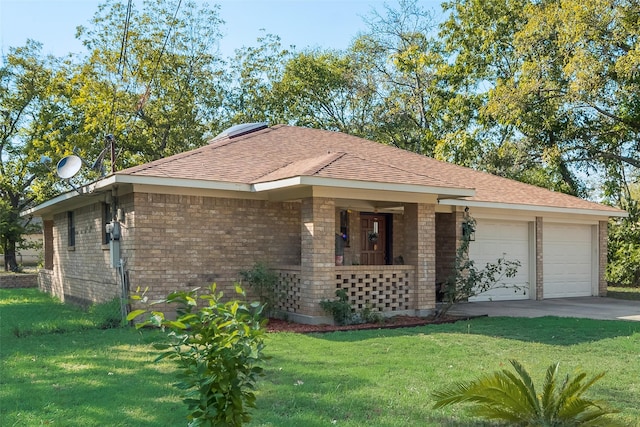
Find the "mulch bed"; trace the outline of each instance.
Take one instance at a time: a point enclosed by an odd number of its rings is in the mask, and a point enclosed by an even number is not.
[[[324,324],[320,325],[310,325],[290,322],[279,319],[271,318],[267,324],[267,332],[274,332],[313,333],[323,333],[339,331],[361,330],[382,329],[389,329],[411,327],[422,326],[430,324],[434,324],[453,323],[460,320],[468,320],[470,317],[464,317],[446,316],[442,318],[407,316],[394,316],[396,317],[386,318],[382,323],[367,323],[341,326]]]

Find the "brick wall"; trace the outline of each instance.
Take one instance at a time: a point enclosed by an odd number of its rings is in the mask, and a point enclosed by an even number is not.
[[[599,264],[598,269],[599,273],[598,280],[598,295],[603,297],[607,295],[607,287],[606,272],[608,257],[608,221],[600,221],[598,226],[599,254]]]
[[[38,283],[37,274],[2,274],[0,277],[0,289],[28,288],[38,287]]]
[[[543,233],[544,225],[542,217],[536,217],[535,224],[535,281],[536,279],[535,288],[535,300],[542,300],[544,297],[544,272],[543,268],[544,264],[543,243]]]
[[[405,204],[404,209],[405,220],[404,238],[405,242],[404,253],[406,253],[405,262],[416,267],[415,280],[415,308],[419,314],[429,314],[435,307],[436,246],[435,227],[435,205],[421,204]]]
[[[442,283],[446,281],[452,273],[452,267],[454,266],[459,242],[461,238],[462,216],[462,212],[456,212],[452,213],[436,213],[435,219],[436,223],[436,283]]]
[[[158,299],[177,289],[190,289],[196,287],[206,287],[215,282],[220,290],[228,296],[234,296],[233,284],[240,280],[239,272],[250,268],[257,262],[264,262],[270,265],[295,265],[300,263],[300,203],[273,203],[264,201],[142,193],[136,193],[131,223],[135,234],[133,246],[123,249],[123,256],[130,260],[128,264],[131,290],[149,287],[148,295],[150,299]]]
[[[116,270],[109,265],[109,247],[102,244],[103,223],[102,216],[102,203],[96,203],[74,210],[75,238],[75,246],[69,246],[68,235],[69,221],[67,211],[54,215],[53,224],[50,229],[45,221],[45,236],[49,236],[45,244],[46,249],[52,248],[45,253],[45,265],[51,267],[43,270],[39,276],[39,287],[64,301],[84,305],[88,305],[94,302],[104,302],[119,296],[121,287]],[[122,235],[126,235],[125,229]]]
[[[207,286],[214,282],[228,296],[234,296],[233,285],[239,278],[239,271],[251,268],[257,261],[273,264],[300,264],[300,204],[189,196],[137,193],[118,197],[117,206],[123,213],[120,253],[128,276],[131,290],[148,288],[148,299],[161,299],[174,290]],[[102,202],[75,210],[75,246],[69,248],[67,235],[68,217],[66,212],[55,215],[50,231],[51,235],[50,268],[43,270],[39,278],[40,287],[64,300],[82,304],[107,301],[121,294],[121,280],[117,269],[111,266],[109,245],[102,242],[103,231]]]
[[[301,250],[303,255],[301,259],[301,314],[308,316],[314,316],[324,321],[323,317],[327,317],[319,304],[321,300],[335,298],[334,274],[335,268],[335,241],[334,237],[335,223],[335,203],[333,199],[325,198],[306,198],[302,200],[301,213]]]

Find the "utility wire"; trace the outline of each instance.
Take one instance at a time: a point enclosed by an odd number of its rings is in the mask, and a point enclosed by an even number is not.
[[[117,69],[117,73],[120,77],[120,82],[124,81],[124,75],[125,65],[127,61],[126,56],[129,32],[132,10],[132,0],[128,0],[123,32]],[[116,120],[115,104],[116,102],[118,85],[114,83],[112,101],[110,107],[110,113],[111,123],[106,133],[108,135],[112,134],[115,130]]]
[[[124,70],[126,62],[126,52],[128,41],[129,29],[131,16],[132,4],[132,0],[128,0],[127,10],[125,18],[124,29],[121,43],[121,47],[119,59],[118,64],[118,72],[122,80],[124,77]]]
[[[169,27],[166,35],[159,55],[154,65],[149,82],[146,87],[146,89],[138,104],[137,112],[139,113],[142,109],[146,103],[150,96],[151,90],[152,85],[157,73],[161,59],[164,53],[173,27],[176,21],[178,12],[180,8],[182,0],[179,0],[174,13],[172,21],[169,22]]]

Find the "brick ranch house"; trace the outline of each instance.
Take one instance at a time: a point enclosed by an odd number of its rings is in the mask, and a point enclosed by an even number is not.
[[[236,126],[197,149],[113,173],[96,182],[57,197],[24,213],[43,217],[45,264],[39,275],[39,287],[67,301],[82,303],[105,301],[120,295],[123,289],[149,288],[149,299],[160,299],[173,290],[216,284],[229,296],[242,271],[264,261],[276,271],[287,294],[278,307],[292,320],[305,323],[332,322],[331,318],[320,306],[320,300],[335,298],[336,289],[346,288],[353,308],[373,307],[387,315],[399,314],[426,315],[436,308],[436,284],[445,280],[454,259],[456,246],[461,237],[465,208],[478,222],[469,255],[481,266],[502,256],[522,262],[514,283],[529,287],[525,294],[499,288],[478,298],[495,300],[602,295],[606,294],[607,218],[626,215],[621,210],[444,162],[342,133],[281,125],[249,124]],[[104,230],[111,220],[120,226],[120,239],[115,243]]]

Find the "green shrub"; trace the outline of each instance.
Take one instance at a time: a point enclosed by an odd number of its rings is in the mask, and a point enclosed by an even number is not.
[[[436,400],[434,409],[457,403],[467,402],[476,404],[474,411],[476,415],[489,419],[506,421],[512,425],[535,426],[557,426],[614,425],[611,420],[603,420],[604,415],[617,412],[608,408],[601,402],[588,399],[583,396],[587,389],[604,376],[603,372],[584,382],[586,374],[579,371],[572,379],[568,374],[561,382],[558,376],[559,363],[552,364],[547,370],[541,393],[537,391],[529,374],[519,362],[511,360],[517,375],[506,369],[485,376],[469,383],[459,383],[448,389],[433,393]]]
[[[160,303],[177,304],[177,320],[168,320],[161,311],[134,310],[126,319],[131,320],[146,314],[147,319],[137,325],[138,328],[149,325],[169,330],[164,343],[156,344],[156,348],[163,351],[155,361],[167,358],[175,360],[179,368],[179,382],[174,385],[182,391],[184,402],[189,408],[189,426],[240,426],[251,419],[247,409],[255,407],[255,385],[263,369],[257,365],[266,358],[263,354],[264,322],[260,320],[263,305],[256,303],[248,305],[237,300],[221,303],[222,293],[216,293],[215,283],[209,293],[197,297],[197,290],[173,292]],[[198,308],[197,299],[207,302],[206,306]],[[244,297],[242,290],[238,285],[235,291]],[[134,299],[143,299],[139,294]]]
[[[266,316],[274,314],[283,295],[278,289],[279,281],[279,276],[265,264],[260,262],[255,264],[251,269],[240,271],[240,275],[243,281],[247,282],[258,298],[265,306],[264,312]]]
[[[320,304],[324,311],[332,315],[333,318],[336,325],[346,325],[366,323],[382,323],[384,319],[381,313],[368,305],[360,311],[353,310],[348,300],[347,289],[339,289],[335,292],[339,300],[322,300]]]
[[[354,314],[354,323],[384,323],[384,318],[382,314],[378,310],[374,309],[371,305],[367,304],[362,310],[358,311]]]
[[[339,300],[322,300],[320,303],[321,307],[328,313],[332,314],[334,320],[337,325],[345,325],[352,324],[354,320],[354,313],[348,299],[347,291],[344,289],[339,289],[335,292]]]

